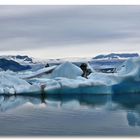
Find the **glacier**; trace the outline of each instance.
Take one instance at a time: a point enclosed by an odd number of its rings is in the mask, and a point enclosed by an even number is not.
[[[86,77],[88,78],[85,78],[81,76],[83,72],[79,67],[72,63],[67,61],[57,66],[56,65],[41,69],[35,72],[29,71],[18,73],[5,71],[1,71],[0,74],[0,93],[3,94],[30,94],[28,93],[37,94],[43,93],[52,94],[108,94],[125,93],[129,93],[140,92],[140,57],[136,58],[132,58],[125,61],[121,66],[117,68],[117,72],[115,73],[105,73],[97,72],[92,69],[91,74]],[[88,63],[88,67],[91,68],[89,64]]]

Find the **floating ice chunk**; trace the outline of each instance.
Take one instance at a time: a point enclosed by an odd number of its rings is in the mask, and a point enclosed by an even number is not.
[[[55,64],[54,66],[49,67],[40,69],[38,71],[34,72],[28,71],[30,72],[24,73],[22,73],[18,76],[21,78],[25,79],[34,78],[39,76],[45,73],[49,73],[50,72],[56,68]]]
[[[101,94],[108,93],[110,94],[119,92],[120,93],[121,91],[128,92],[140,91],[140,88],[134,88],[140,84],[138,83],[132,84],[132,83],[140,81],[140,59],[131,59],[127,61],[126,61],[118,71],[118,73],[111,73],[111,74],[92,72],[88,77],[88,79],[81,77],[82,71],[79,67],[76,66],[69,62],[66,62],[57,67],[53,72],[51,76],[53,79],[38,78],[33,83],[34,87],[36,85],[41,86],[42,84],[46,85],[44,90],[48,93],[62,93],[64,94],[69,93],[73,94],[78,93],[82,93],[87,94],[85,93],[96,94]],[[128,87],[129,84],[129,89]]]
[[[101,73],[94,72],[96,73],[92,73],[87,77],[90,79],[95,83],[99,83],[97,84],[101,85],[99,84],[104,85],[109,85],[110,86],[118,83],[120,80],[115,74],[111,74]]]
[[[125,75],[128,74],[133,70],[134,66],[137,66],[133,63],[132,59],[130,59],[126,61],[117,69],[118,74],[122,75],[125,74]]]
[[[74,79],[78,76],[81,76],[83,73],[83,71],[77,66],[69,62],[64,62],[64,63],[58,66],[52,73],[51,78],[60,77],[64,77],[72,79]]]
[[[140,81],[140,57],[136,58],[130,59],[123,63],[121,67],[117,70],[118,75],[122,80],[123,81],[132,81],[130,82],[136,81]]]
[[[43,91],[42,88],[41,90],[42,86],[43,85],[44,92],[53,94],[56,93],[68,94],[66,93],[74,94],[78,94],[76,93],[83,94],[110,94],[114,93],[129,92],[139,92],[140,90],[139,84],[140,82],[140,58],[134,58],[136,59],[131,59],[126,61],[118,70],[117,68],[117,73],[112,73],[108,74],[104,73],[93,72],[89,75],[87,79],[81,76],[83,72],[80,68],[73,64],[69,62],[66,62],[62,64],[57,67],[46,68],[32,74],[33,77],[41,74],[49,70],[53,70],[52,74],[51,75],[51,79],[43,78],[36,78],[28,79],[27,81],[20,78],[14,72],[14,76],[11,72],[0,72],[0,93],[13,94],[17,93],[17,94],[21,93],[38,92]],[[25,76],[30,77],[31,73],[30,72],[28,76],[28,74]]]
[[[121,66],[121,67],[118,68],[117,71],[116,77],[119,79],[117,83],[116,84],[112,86],[112,91],[115,93],[139,93],[140,91],[140,85],[139,87],[140,83],[140,57],[138,58],[136,58],[130,59],[124,62]]]
[[[36,86],[36,87],[29,84],[29,83],[22,79],[18,78],[18,76],[13,76],[9,74],[4,72],[0,72],[0,93],[4,94],[2,93],[9,94],[13,94],[18,93],[16,94],[22,93],[33,92],[41,90],[39,88],[39,87]]]

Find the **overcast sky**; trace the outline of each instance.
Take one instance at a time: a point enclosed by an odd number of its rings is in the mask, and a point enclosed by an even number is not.
[[[74,57],[89,57],[94,56],[98,54],[105,54],[113,52],[136,52],[140,53],[140,6],[0,6],[0,54],[26,54],[34,57],[47,58]]]

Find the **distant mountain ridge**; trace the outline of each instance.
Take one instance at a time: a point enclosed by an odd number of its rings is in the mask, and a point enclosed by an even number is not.
[[[11,60],[15,61],[19,63],[23,63],[22,62],[26,64],[27,63],[33,63],[33,62],[32,58],[27,56],[28,55],[22,55],[24,56],[20,55],[2,55],[1,57],[0,55],[0,59],[4,59]]]
[[[32,68],[28,65],[20,65],[19,63],[12,60],[8,60],[4,58],[0,58],[0,66],[1,70],[6,70],[4,71],[9,70],[11,70],[17,72],[15,71],[19,71],[31,69]]]
[[[124,62],[125,60],[129,58],[137,57],[140,55],[137,53],[124,53],[120,54],[116,53],[110,53],[112,54],[102,55],[97,55],[96,57],[90,58],[66,58],[60,59],[45,59],[43,60],[30,57],[26,55],[6,55],[0,56],[0,70],[9,70],[17,72],[20,71],[25,70],[29,70],[29,69],[33,71],[39,70],[40,68],[44,68],[46,64],[49,64],[50,66],[57,65],[63,62],[68,61],[72,62],[78,65],[80,65],[80,63],[85,63],[89,62],[94,68],[103,67],[111,67],[117,66]]]
[[[44,67],[44,64],[42,64],[42,61],[32,57],[30,57],[26,55],[1,55],[0,58],[0,71],[5,70],[3,71],[9,70],[17,72],[19,71],[26,70],[37,70]]]
[[[21,55],[17,55],[15,56],[11,56],[11,58],[15,59],[19,59],[33,63],[31,62],[33,62],[32,58],[31,58],[26,55],[22,56]]]
[[[137,53],[120,53],[122,54],[114,53],[110,53],[112,54],[102,55],[98,55],[92,58],[95,59],[117,59],[122,58],[126,59],[127,58],[137,57],[140,55]]]

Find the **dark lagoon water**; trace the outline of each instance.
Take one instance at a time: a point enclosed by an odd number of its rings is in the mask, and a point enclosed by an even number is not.
[[[140,136],[140,94],[131,94],[107,95],[90,95],[84,94],[86,95],[51,95],[29,96],[0,96],[0,136],[61,136],[129,136],[127,135],[134,136]]]

